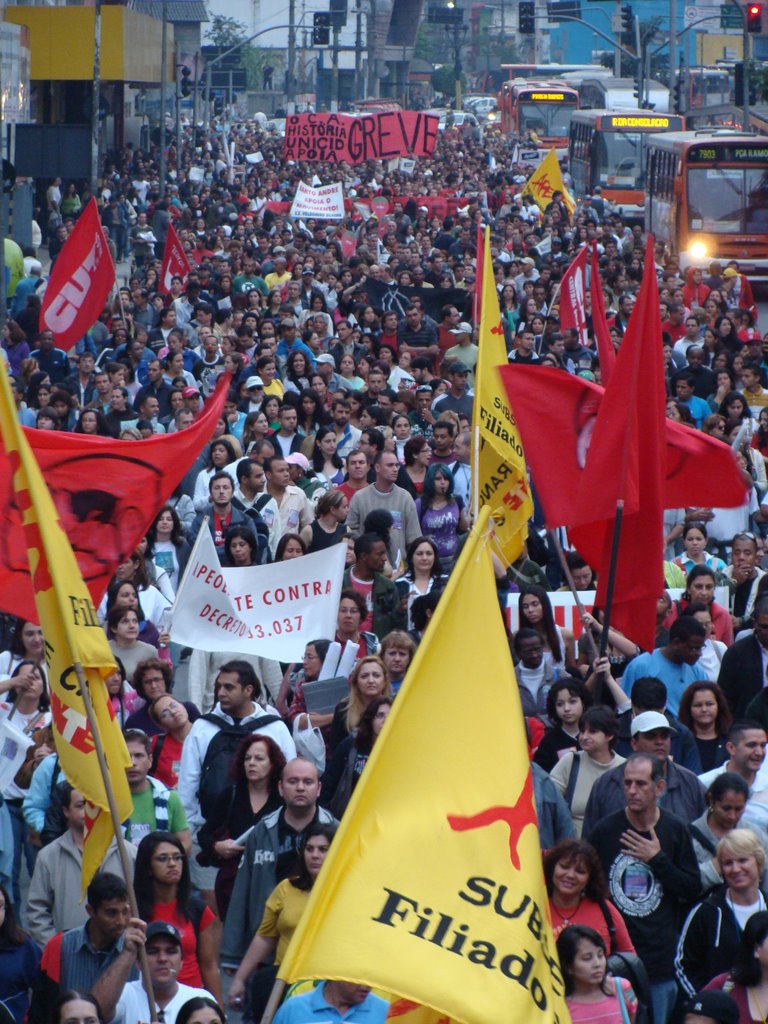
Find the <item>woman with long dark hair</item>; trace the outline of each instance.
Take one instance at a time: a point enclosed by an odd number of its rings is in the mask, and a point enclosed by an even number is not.
[[[562,932],[557,941],[557,951],[564,980],[566,1001],[572,1024],[627,1024],[633,1024],[637,1010],[637,1000],[629,981],[620,977],[615,978],[608,973],[606,945],[602,937],[595,929],[582,925],[571,925]]]
[[[28,993],[37,980],[41,953],[40,948],[18,925],[13,905],[8,890],[0,884],[0,1002],[12,1014],[16,1024],[24,1024],[26,1014],[29,1004]]]
[[[455,497],[453,491],[453,474],[448,467],[438,463],[431,465],[427,471],[420,497],[416,501],[416,509],[423,534],[433,540],[436,546],[444,569],[449,572],[455,559],[459,541],[459,534],[467,530],[467,524],[461,499]]]
[[[699,681],[688,685],[681,698],[677,717],[693,734],[699,752],[703,773],[716,768],[728,761],[730,756],[726,746],[727,736],[732,720],[732,716],[725,696],[717,684],[707,681]]]
[[[198,840],[202,851],[197,858],[202,865],[219,867],[215,888],[217,907],[221,920],[225,919],[231,896],[239,859],[244,850],[244,845],[235,842],[263,817],[282,805],[278,790],[278,784],[286,759],[278,745],[268,736],[255,733],[245,737],[235,753],[230,768],[232,783],[228,794],[217,805],[215,814],[210,815],[198,834]]]
[[[148,923],[157,920],[169,922],[177,928],[182,937],[182,966],[176,981],[193,987],[208,989],[221,1003],[222,997],[218,960],[221,925],[213,913],[200,897],[192,894],[188,857],[180,840],[171,832],[155,831],[144,837],[139,844],[136,859],[134,883],[140,918]]]
[[[340,819],[364,770],[377,739],[391,710],[394,698],[390,696],[381,696],[371,701],[362,713],[357,729],[338,745],[323,775],[320,804],[330,810],[336,818]]]
[[[295,875],[279,883],[268,898],[262,921],[247,950],[234,976],[229,994],[229,1003],[235,1009],[241,1008],[248,978],[270,957],[274,955],[274,967],[264,970],[261,978],[257,975],[251,988],[250,1009],[251,1019],[259,1020],[281,961],[309,900],[310,894],[323,864],[335,832],[335,826],[319,823],[310,824],[301,839],[299,865]]]
[[[174,594],[183,575],[190,552],[190,546],[185,538],[181,522],[175,508],[168,503],[161,507],[147,533],[147,555],[158,569],[166,573]]]
[[[344,480],[344,461],[338,454],[337,450],[338,444],[334,427],[328,426],[321,426],[317,431],[312,452],[311,463],[317,480],[328,490],[341,485]]]
[[[564,671],[567,667],[575,667],[573,652],[573,635],[570,631],[562,629],[555,623],[551,602],[547,593],[542,587],[536,584],[531,584],[520,588],[519,607],[519,628],[528,627],[534,629],[541,637],[544,647],[544,658],[553,670]]]

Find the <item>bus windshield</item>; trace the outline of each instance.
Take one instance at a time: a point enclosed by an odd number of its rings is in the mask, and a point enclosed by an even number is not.
[[[596,153],[600,185],[629,188],[643,188],[645,183],[644,150],[642,135],[637,133],[599,131],[596,135]]]
[[[688,191],[689,225],[692,230],[718,234],[768,232],[768,170],[760,168],[711,167],[688,170]]]
[[[520,103],[520,131],[534,131],[539,135],[547,137],[564,138],[568,136],[572,113],[576,108],[576,103],[549,102],[545,103],[525,101]]]

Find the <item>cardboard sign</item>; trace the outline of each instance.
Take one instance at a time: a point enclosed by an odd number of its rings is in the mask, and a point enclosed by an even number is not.
[[[310,217],[325,220],[343,220],[345,215],[343,188],[341,183],[317,187],[305,184],[302,180],[298,186],[290,211],[291,218]]]
[[[330,114],[299,114],[288,117],[286,123],[284,157],[299,161],[327,161],[337,163],[360,164],[370,160],[386,160],[399,157],[429,156],[434,152],[438,131],[438,116],[411,111],[388,111],[381,113],[357,116]]]

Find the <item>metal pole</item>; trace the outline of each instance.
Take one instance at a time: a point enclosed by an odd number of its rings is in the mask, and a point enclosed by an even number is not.
[[[617,47],[614,51],[614,77],[621,77],[621,50]],[[619,26],[619,41],[621,41],[621,0],[616,0],[616,12],[615,14],[616,22]]]
[[[332,65],[331,88],[330,109],[332,113],[338,112],[339,106],[339,28],[333,25],[332,34]]]
[[[455,110],[459,112],[462,108],[462,92],[461,79],[462,71],[460,30],[461,26],[458,23],[454,25],[454,50],[455,72]]]
[[[200,51],[196,51],[194,58],[194,77],[193,100],[193,139],[194,137],[194,130],[198,122],[199,87],[199,69]]]
[[[166,174],[167,170],[166,166],[165,143],[166,139],[165,128],[165,117],[167,74],[167,42],[168,14],[168,0],[163,0],[162,7],[161,54],[160,99],[160,157],[159,162],[160,184],[160,195],[165,195]]]
[[[98,186],[99,170],[100,128],[100,53],[101,31],[101,0],[96,0],[95,9],[93,78],[93,85],[91,127],[91,164],[90,168],[91,188],[91,195],[96,196]]]
[[[354,96],[356,100],[362,99],[361,77],[362,57],[362,13],[361,0],[357,0],[356,13],[355,65],[354,76]]]
[[[295,70],[296,48],[295,0],[289,0],[289,23],[286,83],[286,105],[287,115],[295,114]]]
[[[742,10],[743,26],[743,61],[744,73],[743,78],[744,84],[743,107],[743,131],[749,131],[749,77],[750,39],[746,11]]]
[[[367,98],[374,98],[378,96],[378,81],[376,73],[376,19],[375,15],[376,5],[376,0],[369,0],[369,7],[367,17]]]
[[[670,109],[672,109],[673,99],[675,95],[676,74],[677,64],[677,0],[669,0],[669,76],[668,83],[670,98]]]
[[[181,101],[180,78],[181,52],[179,43],[175,42],[175,127],[176,149],[176,181],[179,182],[181,169],[181,139],[182,135],[181,128],[180,99]]]

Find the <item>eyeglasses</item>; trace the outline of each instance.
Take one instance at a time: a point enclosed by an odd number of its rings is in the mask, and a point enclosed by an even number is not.
[[[734,541],[741,539],[747,539],[756,542],[757,540],[756,535],[751,532],[744,531],[734,535],[733,540]]]
[[[178,853],[174,854],[163,854],[157,855],[152,859],[156,862],[161,864],[176,863],[182,863],[185,859],[184,854]]]

